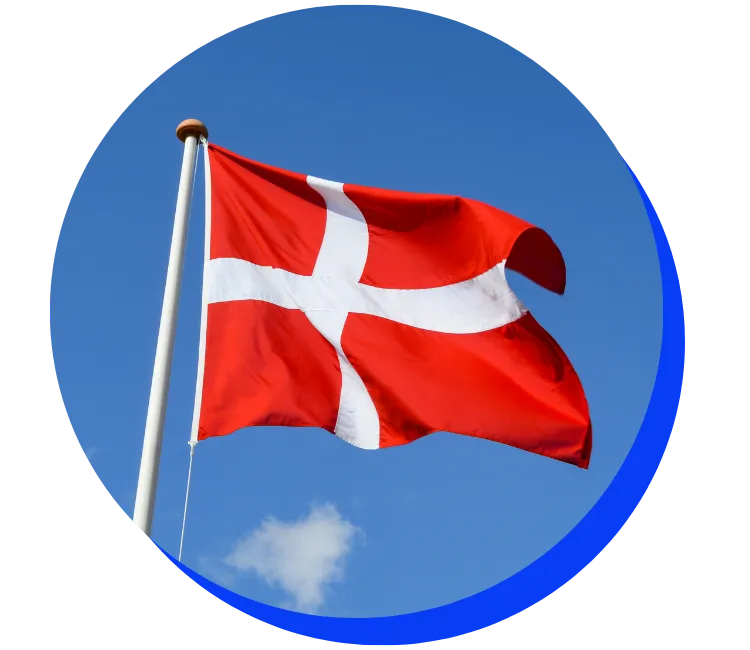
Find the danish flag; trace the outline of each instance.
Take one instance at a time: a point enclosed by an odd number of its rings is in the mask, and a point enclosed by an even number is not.
[[[192,440],[226,435],[248,426],[267,425],[323,428],[357,447],[372,449],[402,445],[439,430],[492,440],[586,468],[590,458],[592,434],[588,405],[579,379],[562,349],[522,305],[506,281],[506,269],[513,269],[552,292],[563,293],[567,274],[561,252],[545,232],[510,214],[472,199],[367,188],[298,174],[252,161],[213,144],[206,144],[207,207],[202,329]]]

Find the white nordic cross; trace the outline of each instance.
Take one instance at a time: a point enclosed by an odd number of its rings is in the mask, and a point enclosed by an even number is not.
[[[526,311],[507,284],[504,261],[475,278],[450,285],[427,289],[383,289],[360,283],[368,252],[369,236],[366,222],[360,210],[344,193],[343,184],[308,176],[307,183],[325,199],[327,211],[325,233],[312,275],[306,276],[233,258],[214,259],[207,262],[205,270],[206,303],[243,300],[260,300],[288,309],[300,309],[336,351],[342,375],[339,409],[335,430],[336,435],[359,447],[370,449],[379,448],[380,424],[376,408],[362,380],[342,349],[341,336],[349,313],[374,315],[413,327],[444,333],[471,334],[496,328],[519,319]]]

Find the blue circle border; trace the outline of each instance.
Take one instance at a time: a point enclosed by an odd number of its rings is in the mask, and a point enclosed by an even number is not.
[[[444,639],[475,631],[508,618],[541,600],[559,588],[590,563],[617,533],[634,510],[651,482],[666,448],[675,419],[682,386],[685,346],[683,305],[676,267],[666,236],[649,198],[632,170],[628,168],[638,189],[653,230],[661,270],[663,305],[663,332],[659,363],[653,391],[642,425],[630,451],[612,482],[594,506],[574,528],[554,547],[527,567],[497,585],[459,601],[433,609],[397,616],[374,618],[336,618],[297,613],[258,602],[230,591],[204,578],[161,549],[164,554],[187,575],[209,592],[235,608],[265,622],[289,631],[322,640],[365,645],[391,645],[412,644]]]

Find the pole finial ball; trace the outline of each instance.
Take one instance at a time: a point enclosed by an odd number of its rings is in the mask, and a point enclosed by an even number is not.
[[[195,136],[198,140],[202,136],[208,139],[208,130],[204,123],[195,119],[187,119],[179,124],[176,130],[176,134],[179,140],[183,142],[191,135]]]

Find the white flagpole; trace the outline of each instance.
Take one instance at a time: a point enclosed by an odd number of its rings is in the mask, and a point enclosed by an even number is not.
[[[191,119],[183,122],[177,127],[176,135],[184,144],[184,149],[168,268],[154,365],[133,520],[138,527],[150,536],[152,524],[165,416],[178,308],[189,215],[195,171],[195,165],[199,138],[209,135],[205,126],[201,121]]]

